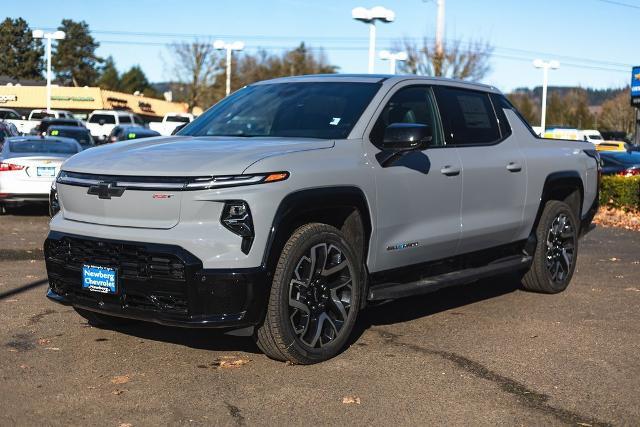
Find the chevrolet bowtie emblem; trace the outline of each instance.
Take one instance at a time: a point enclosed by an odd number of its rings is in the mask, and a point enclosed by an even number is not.
[[[125,188],[116,186],[112,183],[104,182],[98,183],[100,184],[90,186],[86,194],[93,195],[97,195],[99,199],[110,199],[113,197],[121,197],[125,190]]]

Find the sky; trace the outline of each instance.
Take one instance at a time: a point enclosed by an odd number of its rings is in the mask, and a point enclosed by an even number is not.
[[[9,18],[23,17],[32,28],[54,29],[63,18],[86,21],[100,45],[97,53],[103,57],[112,55],[120,71],[139,64],[153,83],[174,79],[172,55],[168,45],[174,42],[191,41],[236,40],[245,41],[247,51],[253,52],[260,48],[275,52],[294,47],[302,41],[315,48],[323,47],[328,59],[344,73],[365,73],[367,68],[368,30],[365,24],[351,19],[351,9],[358,6],[370,7],[380,5],[393,10],[397,14],[394,23],[377,25],[377,49],[388,49],[404,38],[417,39],[435,37],[436,7],[435,0],[237,0],[233,1],[221,0],[110,0],[106,2],[79,0],[67,0],[55,2],[38,0],[16,1],[2,0],[2,10]],[[626,86],[630,80],[631,66],[640,64],[639,36],[640,0],[446,0],[445,39],[467,41],[484,40],[494,47],[490,61],[491,71],[482,81],[507,92],[519,87],[540,86],[543,72],[531,66],[534,58],[560,60],[561,68],[550,72],[549,85],[603,88]],[[388,62],[376,59],[375,72],[388,73]]]

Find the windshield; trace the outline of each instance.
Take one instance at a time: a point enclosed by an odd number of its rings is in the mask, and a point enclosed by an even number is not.
[[[50,113],[42,112],[33,112],[30,117],[31,120],[40,120],[44,118],[51,117],[55,117],[54,114]]]
[[[283,83],[265,84],[246,87],[220,102],[178,133],[178,135],[202,136],[291,137],[331,139],[345,139],[368,104],[380,87],[379,83],[306,82],[308,83]]]
[[[602,137],[600,135],[594,134],[590,134],[592,135],[588,135],[588,138],[594,140],[602,140]]]
[[[0,119],[20,119],[20,117],[15,113],[11,111],[0,111]]]
[[[184,116],[168,116],[166,119],[167,122],[174,122],[183,123],[187,123],[189,122],[189,118]]]
[[[71,143],[63,141],[55,141],[49,142],[49,141],[27,140],[29,141],[11,141],[9,148],[11,153],[26,153],[41,154],[45,153],[52,154],[73,154],[78,153],[77,146]]]
[[[52,136],[65,137],[75,139],[78,143],[86,145],[92,145],[93,141],[88,131],[83,129],[63,129],[49,128],[48,134]]]

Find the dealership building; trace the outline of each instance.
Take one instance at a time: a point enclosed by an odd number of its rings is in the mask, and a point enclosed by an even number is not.
[[[171,102],[159,99],[107,90],[96,87],[71,87],[51,86],[51,108],[57,110],[66,110],[71,112],[79,118],[84,119],[94,110],[121,110],[137,114],[147,121],[159,121],[166,113],[188,113],[188,105],[184,103]],[[0,87],[0,108],[10,108],[16,110],[23,115],[27,115],[32,109],[46,109],[46,85],[15,85],[10,83]]]

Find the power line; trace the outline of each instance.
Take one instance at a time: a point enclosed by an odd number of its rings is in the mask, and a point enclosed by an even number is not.
[[[596,0],[601,2],[619,6],[635,9],[640,9],[640,6],[621,2],[613,0]]]

